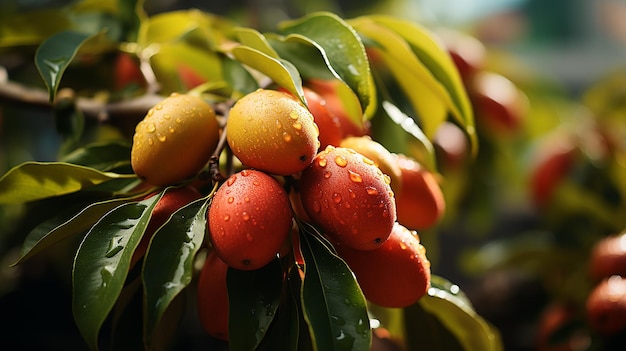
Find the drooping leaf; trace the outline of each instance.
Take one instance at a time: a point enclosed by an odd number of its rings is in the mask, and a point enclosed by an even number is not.
[[[282,290],[283,276],[279,260],[274,260],[267,265],[257,270],[246,271],[229,268],[227,276],[229,307],[229,350],[236,351],[255,350],[264,338],[277,311]]]
[[[420,160],[420,162],[424,162],[426,167],[427,168],[433,171],[437,169],[435,152],[434,147],[431,142],[421,129],[412,118],[403,113],[398,107],[387,101],[383,101],[382,106],[385,113],[394,123],[401,127],[404,132],[408,133],[413,138],[407,141],[407,145],[412,144],[411,141],[417,142],[422,147],[424,151],[420,153],[425,158]],[[410,154],[407,149],[406,153]]]
[[[170,304],[191,281],[194,273],[193,268],[194,259],[203,241],[207,225],[206,213],[209,205],[209,198],[202,198],[191,203],[174,212],[167,222],[155,232],[145,256],[142,276],[144,291],[144,343],[149,350],[159,337],[155,332]]]
[[[410,307],[406,309],[405,314],[418,312],[432,316],[433,320],[431,333],[437,333],[453,337],[458,345],[462,346],[461,350],[503,351],[503,346],[499,334],[490,324],[474,311],[468,299],[456,285],[438,276],[433,276],[428,294],[421,298],[413,309]],[[411,329],[406,332],[409,344],[424,346],[424,338],[418,337],[419,330],[407,322],[406,327]],[[441,340],[431,340],[432,342],[441,343]],[[415,318],[404,316],[410,320],[415,320]],[[447,330],[441,330],[442,326]]]
[[[259,32],[251,28],[240,27],[235,29],[235,35],[240,43],[246,46],[257,50],[273,58],[278,59],[279,57],[276,51],[272,47],[265,36]]]
[[[16,265],[57,243],[72,236],[85,232],[109,211],[130,200],[122,198],[123,199],[114,199],[93,203],[72,216],[68,216],[56,217],[48,221],[43,222],[33,229],[25,238],[20,254],[20,258],[13,264]]]
[[[469,136],[472,143],[473,152],[476,152],[477,141],[474,126],[473,110],[465,88],[458,72],[450,56],[447,52],[437,41],[435,36],[417,23],[390,16],[380,15],[368,16],[378,23],[392,30],[403,38],[410,46],[412,50],[423,64],[428,68],[431,73],[445,88],[450,97],[453,105],[450,109],[453,115]]]
[[[302,285],[302,301],[304,317],[308,324],[314,350],[328,350],[335,351],[344,350],[365,351],[369,350],[371,341],[371,332],[365,299],[353,274],[344,261],[333,252],[328,243],[323,242],[313,228],[303,224],[300,234],[300,242],[305,265],[305,274]]]
[[[324,12],[317,12],[296,20],[282,22],[279,27],[282,34],[297,34],[317,47],[323,55],[328,64],[341,80],[345,81],[356,93],[361,103],[366,118],[371,118],[376,108],[376,91],[364,45],[355,30],[345,21],[335,14]]]
[[[290,62],[280,59],[276,59],[258,50],[242,45],[232,49],[232,53],[236,60],[256,70],[270,78],[279,85],[300,98],[301,101],[305,102],[301,78],[297,69]]]
[[[38,70],[47,87],[49,95],[49,102],[54,101],[56,94],[58,88],[63,74],[77,53],[80,48],[86,41],[99,35],[101,33],[88,34],[67,30],[55,34],[44,41],[38,48],[35,54],[35,63]]]
[[[163,194],[153,196],[140,202],[133,202],[120,205],[101,218],[91,229],[84,238],[79,247],[75,257],[72,275],[73,286],[72,301],[74,319],[82,336],[91,350],[98,350],[98,336],[103,323],[112,309],[122,289],[128,273],[132,256],[147,226],[153,209]]]
[[[105,143],[98,143],[85,146],[75,150],[63,156],[60,161],[89,167],[102,171],[107,171],[130,162],[130,147],[127,143],[115,142],[109,142]]]
[[[88,167],[61,162],[25,162],[11,169],[0,178],[0,204],[27,202],[71,193],[98,185],[110,180],[121,179],[130,180],[135,179],[136,175],[123,175],[115,173],[99,171]]]

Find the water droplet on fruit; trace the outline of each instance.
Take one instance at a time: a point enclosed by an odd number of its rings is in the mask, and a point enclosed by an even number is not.
[[[250,216],[247,212],[243,212],[242,214],[242,218],[245,222],[246,221],[250,220]]]
[[[154,114],[154,109],[150,109],[147,114],[147,117],[152,117]]]
[[[341,167],[345,167],[346,166],[348,162],[346,158],[344,156],[338,155],[337,155],[334,160],[337,165]]]
[[[233,184],[236,180],[236,176],[234,175],[229,178],[228,177],[227,183],[226,181],[227,186],[232,186]]]
[[[147,132],[152,133],[156,131],[156,125],[154,123],[150,123],[146,128]]]
[[[255,180],[254,182],[253,180],[253,185],[258,186],[260,185],[260,182]]]
[[[302,130],[303,127],[301,123],[297,122],[296,121],[293,125],[292,123],[293,128],[299,131]]]
[[[325,179],[329,179],[331,176],[332,175],[331,172],[327,171],[323,173],[325,174],[323,175]]]
[[[226,215],[223,217],[224,221],[229,221],[230,217],[230,215]]]
[[[354,190],[351,190],[350,188],[349,193],[350,198],[354,199],[356,198],[356,194],[352,191]]]
[[[153,143],[154,143],[152,138],[148,138],[148,143],[149,145],[153,145]]]
[[[333,193],[332,198],[334,203],[339,204],[342,200],[342,198],[340,194],[338,193]]]
[[[250,202],[250,198],[247,196],[244,197],[244,202],[249,203]]]
[[[228,197],[227,201],[230,205],[231,204],[234,202],[234,197]]]
[[[282,127],[282,123],[278,120],[276,120],[275,123],[277,129],[281,129]]]
[[[245,177],[249,176],[251,173],[249,169],[245,169],[241,171],[240,174]]]
[[[375,165],[374,161],[373,161],[370,159],[364,156],[363,157],[363,162],[369,165]]]
[[[175,131],[175,129],[174,128],[170,126],[168,130],[169,130],[169,132],[173,134]]]
[[[327,166],[327,162],[326,158],[322,157],[321,156],[318,160],[318,165],[323,168]]]
[[[157,104],[154,108],[157,110],[161,110],[163,107],[163,105],[161,104]]]
[[[158,134],[157,133],[157,137],[160,142],[165,142],[167,138],[166,135]]]
[[[368,195],[378,195],[378,190],[376,188],[370,187],[366,187],[366,191]]]
[[[352,182],[357,183],[362,183],[363,180],[362,179],[361,175],[355,172],[349,170],[349,177]]]
[[[283,138],[285,142],[291,142],[292,140],[292,136],[289,134],[285,132],[283,132]]]
[[[383,178],[385,183],[388,185],[392,184],[391,183],[391,178],[387,175],[383,174]]]
[[[182,119],[180,118],[176,118],[176,122],[178,123],[182,123]]]
[[[298,111],[292,110],[289,115],[291,119],[296,120],[297,120],[299,116],[297,112]]]

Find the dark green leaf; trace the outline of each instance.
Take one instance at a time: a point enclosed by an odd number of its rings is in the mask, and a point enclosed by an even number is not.
[[[404,328],[405,342],[407,350],[434,350],[457,351],[472,351],[469,349],[465,349],[454,334],[446,327],[436,315],[428,312],[419,303],[410,306],[404,309]]]
[[[227,280],[229,300],[229,346],[231,351],[239,351],[254,350],[262,341],[276,313],[280,300],[283,278],[282,269],[278,260],[273,260],[272,262],[258,270],[246,271],[229,268],[227,275]]]
[[[272,46],[278,53],[280,57],[290,62],[296,66],[303,79],[313,78],[330,80],[338,78],[336,73],[329,68],[323,55],[318,48],[309,41],[301,38],[303,37],[296,35],[292,35],[285,37],[267,35],[268,40]]]
[[[463,350],[503,351],[503,347],[498,332],[486,321],[474,311],[468,299],[457,286],[440,277],[433,276],[432,285],[427,294],[418,301],[420,311],[420,309],[436,318],[439,323],[449,331],[462,347]],[[416,331],[412,329],[405,334],[410,335]],[[407,324],[409,328],[413,327]]]
[[[64,31],[55,34],[42,43],[38,48],[35,55],[35,62],[38,70],[48,89],[50,102],[54,101],[55,96],[64,72],[71,62],[82,45],[89,39],[97,36],[100,33],[92,34],[87,34],[70,31]]]
[[[0,178],[0,204],[27,202],[71,193],[92,187],[110,180],[124,178],[128,180],[135,179],[136,175],[124,175],[108,172],[102,172],[92,168],[61,162],[25,162],[11,169]]]
[[[224,78],[233,89],[243,95],[253,92],[259,88],[259,84],[250,73],[250,72],[243,67],[239,62],[232,59],[227,56],[222,56],[222,63],[224,75]]]
[[[365,351],[369,350],[371,341],[371,332],[365,299],[352,272],[343,260],[337,256],[312,228],[305,226],[301,232],[300,238],[302,252],[305,263],[305,274],[302,290],[302,300],[304,316],[307,322],[315,350],[323,351],[344,350]]]
[[[128,163],[130,162],[130,154],[131,148],[127,143],[115,142],[110,142],[106,143],[101,143],[93,144],[77,149],[70,153],[62,157],[61,161],[93,168],[102,171],[106,171]]]
[[[302,86],[301,78],[297,69],[290,62],[280,59],[274,58],[256,49],[245,46],[238,46],[233,49],[232,53],[237,61],[250,67],[262,73],[293,94],[299,97],[301,101],[305,101]]]
[[[121,291],[127,276],[132,256],[148,224],[153,208],[161,197],[162,193],[139,202],[127,203],[119,206],[102,217],[91,229],[80,244],[74,261],[73,272],[73,311],[74,319],[80,332],[90,349],[98,350],[98,337],[101,327],[114,305]]]
[[[154,341],[159,337],[155,332],[165,312],[170,304],[183,289],[189,285],[193,276],[193,265],[196,254],[202,244],[207,226],[207,218],[206,214],[209,204],[209,198],[204,198],[195,201],[174,212],[167,222],[157,230],[152,238],[144,260],[142,279],[143,279],[145,308],[144,315],[144,342],[149,349],[154,345]]]
[[[86,231],[102,217],[106,213],[116,207],[130,200],[126,199],[113,199],[91,204],[77,213],[73,212],[71,217],[66,216],[56,217],[51,220],[43,222],[32,230],[26,237],[20,253],[20,257],[14,265],[18,264],[62,240]]]
[[[146,19],[146,15],[143,9],[144,0],[116,0],[119,8],[119,18],[121,22],[125,40],[129,42],[133,42],[137,40],[139,31],[142,21]]]
[[[279,26],[283,34],[301,35],[302,40],[308,40],[322,52],[330,68],[357,93],[366,117],[372,117],[376,107],[376,94],[375,87],[371,73],[369,63],[364,46],[355,30],[347,23],[337,15],[326,12],[317,12],[297,20],[284,22]]]

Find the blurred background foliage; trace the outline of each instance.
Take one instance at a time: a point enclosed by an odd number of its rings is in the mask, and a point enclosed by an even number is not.
[[[361,14],[384,13],[416,21],[438,33],[453,29],[479,40],[486,50],[482,70],[506,77],[521,91],[527,103],[517,129],[506,133],[479,126],[480,149],[476,160],[463,159],[464,168],[441,164],[441,184],[447,199],[447,215],[438,226],[421,234],[433,263],[433,272],[461,285],[479,313],[501,330],[506,350],[535,350],[541,317],[546,308],[561,301],[572,302],[580,308],[592,285],[585,268],[591,247],[599,239],[626,229],[626,30],[626,2],[622,0],[368,0],[358,2],[345,0],[264,0],[258,1],[146,0],[145,8],[147,15],[192,7],[229,18],[240,25],[271,31],[278,22],[320,10],[332,11],[347,19]],[[67,294],[68,269],[58,269],[52,276],[34,260],[24,268],[8,268],[17,257],[23,238],[14,229],[30,221],[19,206],[0,206],[0,309],[6,319],[12,305],[29,300],[10,323],[23,328],[0,329],[0,336],[26,337],[34,330],[42,330],[66,343],[68,349],[81,349],[81,339],[63,327],[72,324]],[[55,31],[67,28],[88,30],[106,24],[111,28],[105,35],[117,39],[125,36],[124,24],[113,22],[113,13],[107,14],[105,1],[100,14],[79,11],[83,1],[9,0],[0,3],[0,84],[13,81],[28,87],[45,88],[31,59],[38,44]],[[63,141],[49,110],[28,104],[10,104],[0,97],[0,175],[24,160],[55,161]],[[532,177],[540,160],[562,141],[573,142],[579,153],[547,205],[538,205],[532,191]],[[95,72],[87,57],[63,83],[96,98],[112,86],[112,63]],[[623,335],[605,340],[587,330],[580,309],[574,323],[559,331],[561,340],[576,337],[576,350],[619,349],[625,345]],[[86,135],[95,140],[123,139],[123,132],[87,120]],[[36,32],[25,18],[51,23],[47,32]],[[58,300],[36,298],[44,292],[33,287],[46,287],[52,295],[56,292]],[[68,266],[70,260],[42,260]],[[63,258],[65,247],[53,254]],[[133,92],[117,91],[120,97]]]

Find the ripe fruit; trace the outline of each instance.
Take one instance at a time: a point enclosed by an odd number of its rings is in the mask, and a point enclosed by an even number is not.
[[[599,280],[614,275],[619,275],[626,278],[626,233],[614,236],[609,236],[602,239],[595,244],[591,252],[589,263],[589,269],[591,277],[595,280]]]
[[[445,200],[441,189],[437,181],[432,173],[425,169],[416,161],[401,154],[397,154],[397,163],[401,171],[402,190],[396,194],[396,201],[398,222],[411,229],[420,230],[428,229],[440,220],[445,211]]]
[[[549,143],[544,147],[540,157],[534,166],[530,177],[531,197],[535,205],[542,208],[549,204],[559,184],[563,182],[569,172],[574,166],[576,160],[577,148],[569,139],[559,140],[554,143]]]
[[[195,96],[173,93],[150,110],[142,121],[137,124],[135,131],[131,153],[131,164],[134,172],[148,183],[158,186],[173,185],[197,174],[207,162],[217,145],[219,137],[219,128],[213,108],[202,99]]]
[[[619,276],[615,275],[601,281],[593,290],[587,298],[586,307],[587,315],[590,326],[599,333],[606,335],[611,335],[626,330],[626,280]]]
[[[427,291],[430,285],[430,262],[425,255],[425,249],[421,243],[418,235],[396,222],[388,239],[378,249],[367,251],[355,250],[341,244],[336,245],[337,252],[343,258],[354,273],[366,299],[380,306],[392,308],[400,308],[408,306],[419,300]]]
[[[145,79],[139,68],[138,63],[134,60],[132,56],[124,52],[120,52],[115,56],[114,71],[114,81],[116,90],[121,90],[132,84],[142,87],[146,85]]]
[[[360,137],[348,137],[343,139],[340,145],[341,147],[350,148],[352,149],[373,161],[378,168],[385,174],[389,176],[391,180],[391,186],[394,192],[399,192],[401,188],[401,171],[393,155],[381,144],[375,141],[370,136],[362,136]]]
[[[198,278],[197,295],[197,309],[199,318],[202,325],[209,335],[222,340],[228,340],[228,326],[229,306],[227,284],[227,277],[228,265],[221,260],[214,251],[210,251],[207,256]]]
[[[460,127],[453,123],[445,120],[439,127],[434,137],[433,144],[443,169],[464,169],[462,167],[465,161],[469,159],[469,145],[467,137]]]
[[[572,351],[576,349],[573,346],[580,331],[575,328],[578,323],[580,323],[577,309],[575,305],[571,303],[561,302],[551,302],[542,312],[539,317],[535,341],[536,351]]]
[[[131,267],[145,254],[151,238],[159,227],[160,228],[169,218],[175,211],[190,203],[202,197],[199,191],[195,188],[191,186],[185,186],[167,190],[153,209],[149,223],[140,242],[133,255]]]
[[[396,218],[396,210],[393,193],[390,186],[390,180],[371,160],[351,149],[328,146],[325,150],[319,153],[309,167],[303,171],[300,181],[301,198],[304,209],[313,222],[321,227],[326,234],[355,249],[370,250],[380,246],[388,238]]]
[[[499,74],[490,72],[482,71],[474,76],[468,88],[471,102],[474,107],[477,126],[493,135],[499,136],[508,134],[518,131],[521,127],[527,111],[527,98],[512,81]]]
[[[344,96],[344,90],[339,87],[342,83],[338,80],[333,80],[311,79],[306,84],[326,101],[326,107],[331,114],[339,119],[342,131],[343,138],[350,136],[361,136],[369,134],[368,125],[359,125],[349,116],[362,116],[362,111],[357,99],[348,96]],[[350,106],[347,101],[354,101]]]
[[[227,131],[227,141],[235,156],[246,166],[278,175],[288,175],[296,173],[308,166],[318,150],[319,144],[317,127],[314,122],[314,118],[305,106],[295,100],[288,94],[278,91],[260,89],[245,96],[236,102],[229,112]]]
[[[241,270],[254,270],[264,266],[274,259],[289,234],[292,224],[292,215],[289,198],[286,192],[276,179],[260,171],[254,170],[244,170],[230,176],[226,181],[215,193],[208,213],[210,237],[213,247],[222,260],[232,267]]]
[[[463,81],[466,82],[470,81],[474,75],[483,70],[486,60],[487,51],[483,43],[476,38],[461,32],[453,30],[446,30],[438,33],[443,42],[444,46],[449,53]]]

